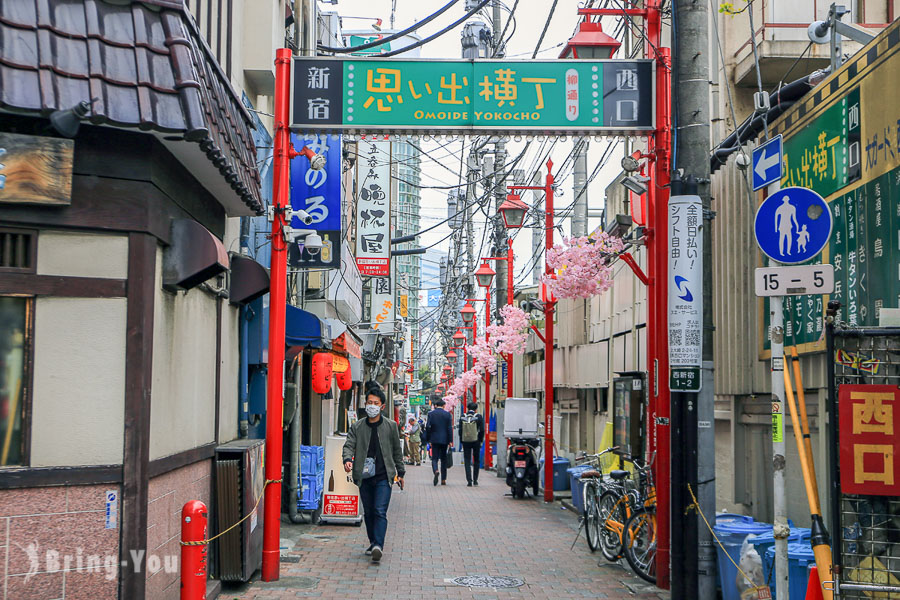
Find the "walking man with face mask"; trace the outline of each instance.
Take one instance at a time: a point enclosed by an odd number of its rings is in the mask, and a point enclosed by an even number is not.
[[[386,401],[384,392],[378,386],[367,390],[365,411],[367,419],[357,420],[350,429],[342,453],[345,471],[352,474],[353,482],[359,487],[369,545],[365,553],[372,556],[372,562],[379,562],[383,556],[385,536],[387,527],[387,513],[391,496],[391,487],[395,476],[402,490],[405,473],[402,446],[397,425],[389,419],[383,417],[382,411]]]

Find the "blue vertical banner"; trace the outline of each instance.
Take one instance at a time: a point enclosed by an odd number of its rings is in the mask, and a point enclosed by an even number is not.
[[[322,238],[323,244],[321,251],[314,256],[292,243],[288,257],[292,267],[341,268],[342,216],[341,187],[342,161],[341,137],[331,135],[315,135],[301,136],[291,133],[291,142],[298,151],[304,146],[326,157],[326,166],[318,171],[311,169],[309,161],[303,157],[295,157],[290,164],[290,203],[293,211],[304,210],[312,217],[312,224],[304,224],[295,216],[290,225],[296,229],[309,229],[317,231]]]

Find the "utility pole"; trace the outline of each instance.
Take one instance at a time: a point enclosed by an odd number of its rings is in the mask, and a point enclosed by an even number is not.
[[[495,210],[506,200],[505,143],[501,139],[495,145],[494,182]],[[498,59],[505,57],[505,51],[502,44],[502,23],[501,4],[500,0],[494,0],[492,4],[493,38],[493,58]],[[496,306],[499,313],[507,301],[507,271],[509,267],[504,261],[497,261],[496,266]],[[507,232],[501,218],[495,218],[493,236],[494,243],[493,255],[500,256],[507,247]],[[489,305],[485,310],[490,310]],[[488,397],[485,402],[490,402]]]
[[[543,227],[542,229],[540,215],[536,214],[535,218],[536,224],[531,228],[533,265],[532,263],[532,285],[540,285],[541,275],[540,261]],[[541,193],[538,189],[532,189],[533,198],[532,205],[537,213],[540,209],[538,207],[542,206],[543,199]],[[541,177],[539,172],[534,172],[530,185],[534,188],[538,188],[541,183]]]
[[[582,237],[588,235],[588,226],[587,215],[588,207],[587,184],[587,152],[589,143],[586,138],[574,140],[574,165],[573,182],[574,202],[573,213],[570,228],[571,237]]]
[[[708,4],[693,0],[675,0],[673,7],[673,46],[672,85],[678,130],[675,140],[676,171],[681,171],[690,188],[695,180],[703,208],[702,235],[702,347],[699,392],[671,392],[671,458],[672,470],[671,493],[671,588],[673,600],[715,597],[715,551],[711,534],[696,510],[687,510],[693,503],[688,486],[696,495],[700,511],[710,519],[715,513],[714,381],[713,376],[713,315],[710,201],[708,187],[710,174],[708,153],[710,145],[709,114]]]

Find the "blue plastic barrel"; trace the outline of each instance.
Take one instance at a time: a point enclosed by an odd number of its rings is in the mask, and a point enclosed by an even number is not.
[[[770,587],[774,596],[774,574],[770,575],[773,568],[773,563],[769,561],[768,549],[774,547],[774,535],[772,530],[758,535],[751,541],[762,560],[763,572],[767,582],[771,583]],[[811,531],[809,528],[805,528],[791,527],[788,539],[788,544],[797,543],[810,545]]]
[[[594,469],[592,465],[579,465],[567,469],[567,473],[569,478],[570,488],[572,492],[572,503],[579,514],[584,514],[584,484],[580,478],[583,472]]]
[[[788,543],[789,583],[789,600],[805,600],[809,574],[809,567],[815,565],[815,557],[809,542]],[[774,565],[775,546],[766,550],[766,561]],[[771,584],[772,598],[775,599],[775,586]]]
[[[757,535],[772,530],[772,525],[761,522],[756,522],[752,517],[726,513],[716,514],[715,533],[724,548],[718,547],[717,558],[719,577],[723,600],[740,600],[740,594],[737,587],[738,570],[728,557],[729,555],[736,563],[740,563],[740,550],[746,536],[752,534]]]
[[[568,458],[556,456],[553,461],[553,487],[554,491],[564,491],[569,490],[569,479],[567,471],[571,464]],[[543,457],[539,462],[539,468],[541,475],[541,481],[545,483],[545,475],[543,467]]]

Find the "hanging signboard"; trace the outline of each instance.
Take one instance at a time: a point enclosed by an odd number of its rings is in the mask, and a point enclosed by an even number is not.
[[[396,309],[394,297],[395,290],[393,278],[389,275],[384,277],[374,277],[370,280],[371,290],[371,325],[372,329],[377,330],[384,324],[388,328],[393,328]]]
[[[875,495],[896,497],[900,492],[900,459],[897,455],[900,450],[900,393],[896,385],[854,385],[844,384],[839,389],[840,461],[841,492],[845,494]]]
[[[668,320],[670,379],[670,390],[699,392],[701,386],[700,369],[702,362],[702,206],[700,196],[673,196],[669,202],[669,233],[670,247],[669,251]]]
[[[831,213],[833,224],[826,248],[812,263],[829,263],[834,267],[834,291],[827,296],[813,295],[796,296],[784,299],[784,344],[795,345],[800,353],[825,351],[825,310],[830,300],[842,303],[836,318],[853,327],[878,325],[882,307],[896,306],[900,288],[897,266],[900,260],[900,108],[884,91],[900,86],[900,22],[894,21],[864,48],[855,53],[838,69],[770,126],[770,133],[784,135],[784,147],[782,187],[795,186],[808,188],[823,197]],[[758,305],[759,357],[768,358],[770,353],[768,300],[761,300]]]
[[[377,142],[363,140],[358,143],[357,174],[357,226],[356,255],[358,268],[362,276],[389,277],[390,250],[391,164],[391,143],[382,141]]]
[[[306,225],[296,216],[292,218],[291,227],[298,229],[311,229],[319,232],[323,242],[322,250],[313,255],[293,243],[289,249],[289,261],[292,267],[340,268],[341,262],[342,223],[341,218],[341,179],[342,157],[341,140],[339,136],[320,135],[300,136],[291,134],[291,142],[297,150],[305,146],[326,157],[326,166],[320,170],[311,170],[309,160],[290,160],[290,201],[293,211],[304,210],[312,219],[312,223]]]
[[[294,58],[291,127],[302,131],[329,131],[348,130],[352,133],[447,132],[466,134],[533,132],[547,133],[632,134],[653,130],[655,99],[653,61],[592,61],[574,60],[528,61],[377,59],[358,60],[329,57]]]

